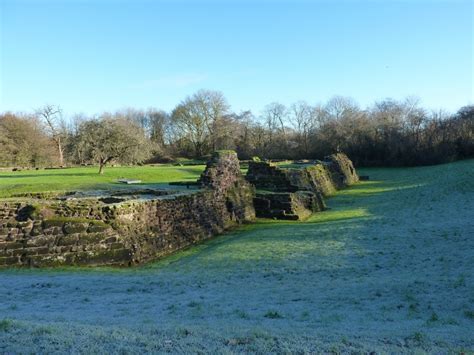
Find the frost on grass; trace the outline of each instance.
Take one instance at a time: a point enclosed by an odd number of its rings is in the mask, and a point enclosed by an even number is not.
[[[363,171],[371,180],[340,192],[329,201],[330,210],[315,215],[305,223],[262,221],[139,269],[55,270],[9,270],[0,272],[0,353],[61,352],[101,353],[108,352],[302,352],[468,352],[474,350],[474,221],[471,214],[474,209],[474,160],[440,166],[404,169],[368,169]]]

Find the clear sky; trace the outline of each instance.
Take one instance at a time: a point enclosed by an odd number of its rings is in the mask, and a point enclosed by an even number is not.
[[[30,111],[46,103],[60,104],[68,115],[75,112],[94,113],[131,106],[138,108],[156,107],[169,110],[185,97],[202,88],[222,91],[234,110],[252,109],[257,114],[268,102],[277,101],[287,104],[299,100],[305,100],[312,104],[323,102],[335,94],[353,97],[363,106],[387,97],[399,99],[409,95],[418,96],[426,107],[435,109],[442,108],[452,111],[474,101],[473,56],[473,1],[370,0],[320,1],[197,1],[115,1],[109,0],[51,1],[0,0],[1,42],[0,110]]]

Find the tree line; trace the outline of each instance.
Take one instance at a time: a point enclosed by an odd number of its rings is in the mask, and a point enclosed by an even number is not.
[[[13,166],[36,167],[59,165],[98,164],[101,172],[108,163],[133,164],[152,162],[169,162],[178,157],[204,158],[214,150],[223,149],[235,149],[241,159],[249,159],[254,156],[270,159],[318,159],[337,151],[345,152],[359,166],[408,166],[440,163],[474,156],[474,106],[461,107],[455,114],[442,111],[430,111],[420,106],[419,101],[410,97],[401,101],[390,99],[379,101],[366,108],[362,108],[351,98],[335,96],[323,104],[311,105],[304,101],[295,102],[289,106],[276,102],[268,104],[257,117],[250,111],[233,112],[222,92],[201,90],[181,101],[171,112],[152,108],[145,111],[131,108],[92,116],[74,115],[65,119],[60,106],[46,105],[31,113],[19,113],[3,112],[0,116],[0,166]]]

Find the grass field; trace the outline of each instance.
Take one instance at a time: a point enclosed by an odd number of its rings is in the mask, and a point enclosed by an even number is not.
[[[457,353],[474,352],[474,160],[439,166],[401,169],[362,169],[361,174],[370,175],[371,180],[340,192],[328,201],[330,210],[313,215],[306,223],[263,220],[141,268],[119,269],[0,270],[0,353],[81,353],[206,352],[217,353],[252,352],[320,352]]]
[[[117,178],[139,179],[144,184],[155,184],[166,183],[176,181],[191,181],[196,180],[204,169],[205,165],[189,166],[182,166],[162,165],[160,166],[122,167],[107,167],[103,175],[98,175],[98,167],[87,167],[60,169],[42,170],[29,170],[14,172],[0,172],[0,197],[7,197],[20,194],[29,193],[60,191],[62,192],[78,190],[99,189],[112,189],[123,185],[116,183]]]

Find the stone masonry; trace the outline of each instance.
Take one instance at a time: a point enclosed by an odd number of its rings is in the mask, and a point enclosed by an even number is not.
[[[209,163],[201,179],[202,189],[189,194],[165,195],[149,200],[136,200],[113,203],[107,203],[98,198],[90,198],[74,200],[47,200],[1,201],[0,206],[0,267],[11,266],[107,265],[128,265],[139,264],[170,253],[211,237],[235,225],[253,220],[255,216],[253,205],[254,189],[241,175],[236,154],[232,152],[216,152]]]
[[[128,266],[143,263],[171,253],[216,235],[234,226],[254,220],[256,216],[283,219],[304,219],[314,212],[325,210],[324,196],[329,196],[336,190],[357,182],[358,178],[351,161],[344,155],[340,153],[327,157],[325,161],[300,169],[283,169],[265,162],[251,162],[246,177],[242,175],[236,153],[232,151],[218,151],[212,156],[198,182],[200,189],[184,193],[159,190],[144,190],[139,193],[135,190],[134,194],[148,197],[126,197],[126,193],[100,197],[82,194],[61,198],[50,196],[17,198],[0,200],[0,267],[25,266],[36,267],[74,265],[111,265]]]
[[[312,213],[324,210],[326,207],[323,196],[330,196],[337,190],[358,182],[358,177],[350,159],[343,152],[326,157],[324,161],[306,167],[285,169],[271,163],[254,161],[249,162],[249,168],[246,179],[258,189],[254,201],[257,217],[284,219],[304,219]]]

